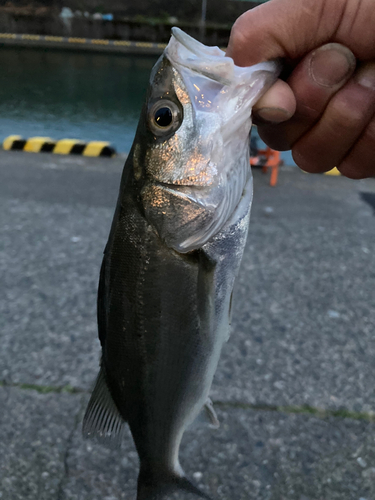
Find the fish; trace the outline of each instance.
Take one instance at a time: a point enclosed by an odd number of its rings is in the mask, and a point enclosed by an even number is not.
[[[154,500],[196,498],[210,498],[186,477],[179,461],[179,448],[184,431],[205,407],[213,426],[219,424],[209,394],[223,344],[228,340],[234,281],[238,272],[247,236],[253,188],[249,159],[249,139],[252,105],[276,80],[278,69],[276,62],[266,62],[247,68],[238,67],[221,49],[204,45],[177,28],[172,28],[172,38],[151,72],[149,86],[132,147],[124,167],[114,216],[100,271],[97,304],[98,333],[102,349],[100,369],[83,421],[83,436],[106,440],[120,447],[126,423],[130,428],[140,462],[136,500]]]

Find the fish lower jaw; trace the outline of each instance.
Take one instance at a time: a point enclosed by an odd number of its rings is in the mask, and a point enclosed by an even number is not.
[[[165,183],[167,182],[156,181],[156,184],[162,187],[180,191],[181,192],[189,192],[191,189],[203,191],[204,190],[212,187],[213,183],[209,183],[205,184],[201,183],[194,183],[193,181],[185,180],[177,180],[173,183],[174,182]]]

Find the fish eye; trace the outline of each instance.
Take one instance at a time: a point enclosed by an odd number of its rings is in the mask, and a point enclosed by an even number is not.
[[[154,104],[150,109],[149,114],[149,127],[154,134],[158,136],[162,136],[174,131],[180,126],[181,122],[181,112],[178,106],[173,102],[165,99],[161,99]]]
[[[157,109],[154,115],[154,120],[158,126],[163,127],[167,127],[171,124],[173,116],[170,108],[168,106]]]

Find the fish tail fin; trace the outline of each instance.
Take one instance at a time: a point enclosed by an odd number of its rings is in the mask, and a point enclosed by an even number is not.
[[[138,485],[137,500],[199,500],[197,499],[213,500],[208,495],[203,492],[185,477],[172,472],[168,472],[160,474],[150,474],[148,470],[141,466],[141,470],[138,479]]]

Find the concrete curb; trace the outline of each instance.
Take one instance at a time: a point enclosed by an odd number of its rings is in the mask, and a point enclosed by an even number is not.
[[[122,40],[95,39],[71,37],[25,34],[0,33],[0,46],[17,46],[41,48],[64,49],[69,49],[89,51],[110,52],[114,53],[153,54],[161,54],[167,44],[160,43],[142,42],[137,42]]]
[[[94,141],[86,142],[75,139],[69,139],[55,140],[48,137],[34,137],[25,139],[18,135],[7,136],[3,143],[3,149],[8,151],[13,150],[23,151],[37,153],[41,153],[45,152],[57,154],[64,154],[79,155],[95,157],[112,157],[116,155],[115,149],[111,146],[109,142],[101,141]]]

